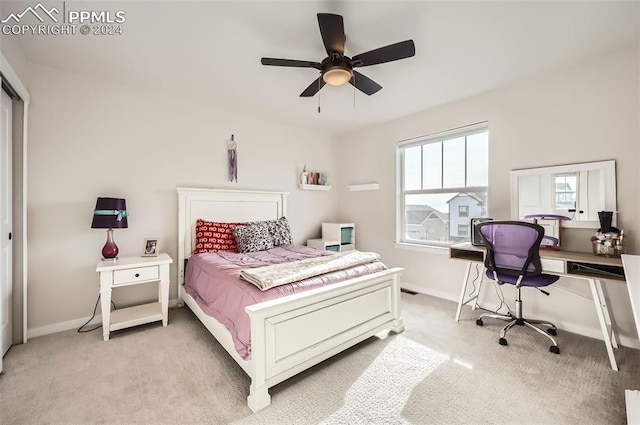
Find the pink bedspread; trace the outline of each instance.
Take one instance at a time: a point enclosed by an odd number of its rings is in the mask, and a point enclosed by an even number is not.
[[[329,252],[298,245],[281,245],[270,250],[251,253],[235,253],[225,252],[196,254],[191,256],[187,265],[184,287],[187,293],[193,297],[203,311],[216,319],[228,328],[233,339],[235,348],[242,358],[247,359],[251,356],[250,333],[250,320],[244,308],[250,305],[365,275],[375,273],[386,269],[385,265],[378,261],[314,277],[297,282],[280,286],[264,291],[260,290],[252,284],[239,278],[240,270],[333,254]]]

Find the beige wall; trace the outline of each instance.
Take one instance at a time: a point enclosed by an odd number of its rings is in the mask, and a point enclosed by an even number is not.
[[[15,37],[3,35],[0,32],[0,48],[2,53],[10,64],[25,86],[28,86],[28,62],[18,44],[17,38]]]
[[[615,159],[617,168],[618,225],[631,235],[629,253],[640,253],[639,143],[639,67],[637,49],[630,49],[534,79],[351,134],[343,135],[337,154],[340,173],[339,186],[373,182],[380,183],[380,191],[362,192],[339,191],[339,219],[358,223],[358,249],[379,251],[388,265],[404,267],[403,281],[414,288],[453,300],[458,298],[464,267],[463,262],[449,259],[447,251],[438,254],[400,249],[394,246],[396,226],[396,142],[482,121],[489,121],[490,136],[489,215],[498,219],[510,218],[509,172],[513,169]],[[525,294],[525,313],[555,320],[560,327],[595,336],[601,335],[588,287],[583,280],[563,279],[549,298],[537,292]],[[613,318],[626,343],[640,348],[625,285],[611,281],[606,286]],[[570,229],[564,235],[568,249],[590,251],[589,238],[595,230]],[[497,301],[492,289],[484,298],[490,306]],[[512,288],[503,287],[507,300],[514,299]],[[466,313],[466,320],[471,320],[471,313]]]
[[[114,230],[114,237],[120,249],[120,256],[140,256],[144,237],[159,237],[161,249],[177,259],[177,186],[188,186],[289,191],[288,214],[296,243],[319,235],[321,222],[335,219],[337,208],[335,191],[323,192],[301,191],[295,185],[305,163],[309,169],[327,171],[335,178],[337,169],[333,162],[333,145],[328,138],[250,117],[228,113],[212,99],[211,105],[201,105],[179,100],[170,93],[149,93],[91,78],[30,64],[30,88],[32,102],[29,116],[28,197],[28,232],[29,268],[28,328],[36,334],[50,331],[65,321],[70,327],[74,321],[90,316],[98,294],[98,276],[94,270],[107,235],[104,230],[90,229],[92,214],[97,196],[124,197],[131,214],[128,229]],[[136,287],[115,291],[113,297],[117,305],[122,306],[155,296],[156,289],[153,285],[145,288]],[[226,140],[233,133],[237,142],[239,161],[238,184],[226,181]],[[172,264],[170,298],[177,298],[177,267]]]
[[[29,131],[29,329],[37,334],[71,326],[90,315],[99,289],[95,266],[106,232],[89,228],[96,196],[124,196],[131,211],[130,228],[114,232],[122,256],[138,255],[145,236],[160,237],[167,252],[176,257],[176,186],[190,186],[290,191],[289,215],[297,243],[319,235],[319,222],[330,220],[356,221],[359,249],[379,251],[388,265],[406,267],[402,280],[426,292],[452,299],[457,298],[464,265],[441,255],[395,248],[395,141],[487,120],[490,126],[490,215],[501,219],[509,216],[509,173],[511,169],[607,159],[617,160],[619,226],[630,233],[629,252],[640,253],[640,241],[639,198],[638,60],[636,51],[627,51],[445,106],[331,140],[325,137],[226,111],[217,104],[200,105],[178,99],[170,93],[149,93],[91,78],[30,64],[24,78],[32,97]],[[525,312],[554,319],[563,328],[597,336],[599,332],[589,292],[582,281],[565,279],[558,285],[571,292],[554,290],[549,298],[537,293],[527,295]],[[624,338],[638,344],[625,286],[610,282],[606,286],[614,320]],[[306,162],[309,169],[327,170],[336,184],[331,192],[305,192],[295,188],[297,174]],[[239,185],[227,182],[224,142],[233,132],[239,144]],[[127,305],[154,297],[155,287],[115,292],[114,299],[118,305]],[[588,250],[590,231],[573,230],[566,235],[572,249]],[[379,191],[346,192],[345,184],[380,182]],[[176,265],[172,266],[171,298],[175,298]],[[507,300],[513,298],[508,288],[504,288]],[[496,302],[488,292],[487,303]]]

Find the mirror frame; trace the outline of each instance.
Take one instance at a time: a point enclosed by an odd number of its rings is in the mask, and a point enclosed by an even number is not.
[[[616,179],[615,160],[572,164],[525,169],[512,170],[510,174],[511,198],[511,218],[514,220],[520,220],[519,213],[518,202],[519,198],[518,179],[521,176],[544,174],[553,174],[575,172],[594,170],[600,170],[604,173],[605,179],[605,202],[604,211],[614,211],[612,226],[617,226]],[[562,226],[565,228],[582,228],[597,229],[601,227],[599,221],[586,221],[563,220]]]

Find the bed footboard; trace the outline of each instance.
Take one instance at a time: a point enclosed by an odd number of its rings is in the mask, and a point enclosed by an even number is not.
[[[402,268],[395,268],[371,275],[365,276],[330,286],[247,307],[246,310],[251,319],[251,329],[253,373],[248,402],[250,409],[255,412],[271,404],[268,388],[382,331],[402,332],[404,327],[400,312],[400,285],[399,278]]]

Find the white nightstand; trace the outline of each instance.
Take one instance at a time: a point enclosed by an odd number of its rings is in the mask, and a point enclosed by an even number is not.
[[[169,254],[163,253],[155,257],[136,257],[120,258],[115,261],[100,261],[95,270],[100,273],[100,290],[102,313],[103,337],[106,342],[109,338],[109,332],[158,320],[162,320],[164,327],[168,322],[168,296],[170,280],[169,275],[169,266],[173,261]],[[158,302],[150,303],[111,311],[111,292],[113,288],[146,283],[155,281],[159,283],[159,291]]]

